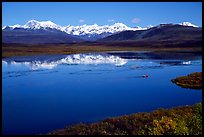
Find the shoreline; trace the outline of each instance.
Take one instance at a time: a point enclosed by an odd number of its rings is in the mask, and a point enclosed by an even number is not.
[[[190,74],[189,74],[186,76],[180,76],[176,78],[171,80],[171,82],[183,88],[195,89],[202,90],[202,72],[195,72]]]
[[[47,134],[50,135],[202,135],[202,102],[192,105],[188,106],[180,106],[174,107],[170,109],[162,109],[164,108],[157,109],[151,112],[141,112],[133,114],[120,116],[116,117],[108,118],[98,122],[86,124],[81,123],[72,125],[65,128],[52,131]],[[200,84],[199,88],[202,89],[202,72],[196,72],[190,74],[186,76],[182,76],[175,79],[179,81],[185,79],[184,83],[193,80]],[[187,88],[190,86],[185,87],[183,88]],[[179,84],[176,85],[180,86]]]
[[[120,116],[116,117],[108,118],[98,122],[86,124],[82,123],[72,125],[62,129],[59,129],[49,132],[48,135],[202,135],[202,102],[192,105],[180,106],[174,107],[170,109],[162,109],[164,108],[157,109],[151,112],[141,112],[133,114]]]
[[[2,59],[7,57],[18,56],[40,55],[46,54],[48,55],[63,54],[68,54],[66,55],[73,54],[83,53],[98,52],[102,52],[121,51],[156,51],[154,52],[165,51],[171,52],[180,51],[191,51],[198,52],[202,53],[202,47],[161,47],[141,46],[127,46],[107,45],[94,45],[70,44],[72,45],[66,44],[60,44],[52,45],[54,44],[46,45],[31,45],[13,44],[3,44],[2,49]]]

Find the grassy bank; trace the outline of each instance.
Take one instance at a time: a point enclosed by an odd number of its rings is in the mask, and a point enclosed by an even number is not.
[[[84,53],[95,52],[114,51],[139,51],[143,50],[148,51],[175,51],[186,50],[197,51],[201,51],[201,49],[200,47],[194,48],[196,47],[179,47],[181,48],[175,47],[161,47],[141,46],[133,46],[128,44],[126,45],[117,45],[95,44],[85,44],[81,43],[83,44],[54,44],[32,45],[12,44],[3,44],[2,49],[2,58],[14,56],[26,56],[31,55],[50,54],[67,54]]]
[[[198,89],[202,89],[202,72],[195,72],[193,73],[192,73],[186,76],[181,76],[177,78],[170,80],[177,85],[182,87],[185,88]]]
[[[82,123],[68,127],[64,129],[57,130],[49,133],[49,135],[202,135],[202,103],[199,103],[192,106],[188,106],[176,107],[168,110],[164,109],[159,109],[154,111],[150,113],[140,113],[112,118],[109,118],[97,123],[85,124]]]

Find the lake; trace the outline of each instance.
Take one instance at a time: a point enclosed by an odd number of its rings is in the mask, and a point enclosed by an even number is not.
[[[45,134],[54,130],[58,129],[81,122],[85,123],[94,122],[107,118],[140,112],[149,112],[159,108],[171,108],[176,106],[191,105],[202,101],[202,90],[195,90],[182,88],[172,83],[170,80],[179,76],[186,75],[193,72],[202,72],[202,54],[187,51],[177,52],[149,52],[145,51],[135,52],[128,52],[124,51],[120,52],[92,53],[67,55],[42,55],[34,56],[12,57],[2,59],[2,126],[3,134]]]

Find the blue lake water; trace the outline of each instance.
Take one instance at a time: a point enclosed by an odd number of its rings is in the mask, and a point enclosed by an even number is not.
[[[200,54],[194,58],[183,53],[179,56],[170,55],[169,57],[161,58],[157,56],[152,57],[148,54],[130,52],[126,54],[120,54],[124,52],[114,52],[109,54],[105,53],[98,53],[70,55],[50,55],[23,57],[19,57],[7,58],[2,60],[2,122],[3,134],[43,134],[74,124],[81,122],[85,123],[94,122],[110,117],[118,116],[140,112],[149,112],[159,108],[171,108],[176,106],[191,105],[202,101],[202,91],[182,88],[172,83],[170,80],[179,76],[186,75],[193,72],[198,72],[202,71],[202,58]],[[143,75],[148,75],[148,77],[143,77]]]

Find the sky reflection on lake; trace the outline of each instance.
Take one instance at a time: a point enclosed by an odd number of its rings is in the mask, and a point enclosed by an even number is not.
[[[202,91],[182,88],[170,82],[170,80],[179,76],[186,75],[193,72],[198,72],[202,71],[202,64],[201,55],[191,57],[191,55],[181,59],[173,57],[160,58],[156,56],[144,54],[139,56],[135,53],[119,55],[118,53],[102,53],[98,54],[94,53],[92,54],[62,55],[37,56],[25,57],[18,57],[3,59],[2,64],[2,106],[3,134],[35,134],[46,133],[56,129],[63,128],[69,125],[81,122],[94,122],[105,118],[140,112],[148,112],[160,108],[170,108],[182,105],[192,105],[202,100]],[[142,77],[144,75],[148,75],[148,78]]]

